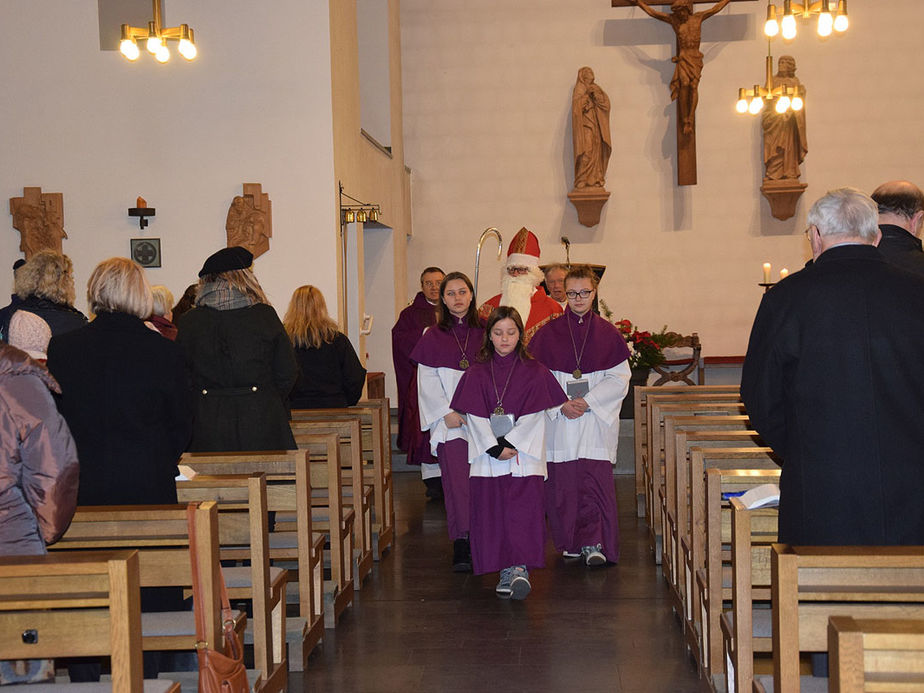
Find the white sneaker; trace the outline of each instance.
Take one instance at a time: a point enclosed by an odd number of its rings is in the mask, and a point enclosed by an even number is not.
[[[595,546],[586,546],[582,548],[582,554],[585,564],[590,567],[595,567],[604,565],[606,562],[606,558],[602,552],[602,544],[598,544]]]
[[[573,559],[582,557],[582,552],[574,552],[565,550],[561,552],[564,559]]]
[[[528,578],[528,572],[525,566],[516,566],[512,568],[512,578],[510,583],[511,593],[511,598],[517,600],[524,600],[531,591],[531,585]]]

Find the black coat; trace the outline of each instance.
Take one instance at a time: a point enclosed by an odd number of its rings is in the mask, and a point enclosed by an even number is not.
[[[333,341],[325,344],[318,348],[299,347],[294,350],[299,369],[298,378],[289,398],[292,409],[341,408],[355,405],[360,398],[365,381],[366,372],[347,337],[338,332]]]
[[[296,377],[297,368],[291,343],[273,308],[265,304],[256,304],[245,308],[221,310],[200,306],[182,315],[178,321],[177,343],[184,349],[192,378],[192,388],[195,399],[195,414],[193,438],[189,448],[193,451],[230,451],[296,449],[289,424],[287,398]]]
[[[8,333],[8,326],[13,314],[18,310],[23,310],[33,313],[44,320],[49,326],[53,337],[87,325],[87,319],[85,315],[75,308],[32,295],[22,300],[15,299],[8,307],[10,311],[1,317],[0,330],[6,340]]]
[[[848,245],[827,249],[813,265],[784,279],[764,295],[752,329],[743,372],[741,394],[754,427],[782,459],[779,540],[792,544],[839,545],[924,544],[924,337],[924,279],[888,264],[876,248],[864,245]]]
[[[189,440],[192,419],[182,351],[175,344],[150,329],[138,318],[122,313],[102,313],[89,325],[52,338],[48,351],[48,367],[61,386],[59,408],[70,428],[76,443],[80,465],[80,482],[78,501],[80,505],[176,503],[175,477],[177,473],[176,465]]]
[[[922,241],[901,227],[883,223],[880,227],[882,235],[878,248],[888,261],[900,267],[924,276],[924,250],[922,250]]]

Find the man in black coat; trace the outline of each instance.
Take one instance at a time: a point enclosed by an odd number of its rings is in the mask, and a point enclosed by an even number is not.
[[[924,251],[919,237],[924,219],[924,193],[917,186],[907,181],[892,181],[880,185],[873,193],[871,197],[877,203],[879,211],[879,227],[882,233],[882,238],[878,246],[883,255],[894,264],[924,276]]]
[[[752,329],[740,389],[754,428],[782,459],[779,537],[781,542],[808,545],[849,545],[924,544],[924,279],[888,263],[875,246],[879,239],[877,203],[859,191],[847,188],[829,192],[811,207],[808,232],[815,263],[779,282],[764,295]]]

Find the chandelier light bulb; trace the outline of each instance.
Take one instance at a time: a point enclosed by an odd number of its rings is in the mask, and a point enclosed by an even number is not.
[[[740,98],[736,103],[736,109],[737,113],[742,114],[747,113],[749,105],[746,98]]]
[[[148,37],[146,44],[146,48],[152,55],[156,55],[158,49],[161,44],[161,39],[153,35]]]
[[[140,50],[135,42],[130,39],[123,39],[120,43],[120,51],[125,58],[131,61],[134,61],[138,59],[140,55]]]
[[[783,114],[790,108],[791,104],[790,98],[784,95],[778,99],[775,108],[777,113]]]
[[[817,29],[818,34],[823,37],[827,37],[831,35],[833,28],[834,21],[830,12],[823,12],[819,15]]]
[[[178,46],[178,50],[182,57],[190,61],[196,58],[197,54],[197,49],[194,43],[193,43],[187,39],[181,39]]]
[[[764,104],[763,99],[759,96],[755,96],[751,101],[748,109],[751,114],[754,115],[758,114],[762,109]]]
[[[848,29],[849,23],[847,15],[843,14],[839,11],[837,15],[834,20],[834,30],[840,33],[844,32]]]
[[[157,61],[161,63],[166,63],[170,57],[170,53],[165,43],[163,43],[157,50],[154,56]]]
[[[783,17],[781,24],[781,29],[782,37],[786,40],[791,40],[795,38],[797,33],[796,22],[794,15],[788,14]]]
[[[804,103],[802,98],[798,96],[794,96],[791,101],[791,107],[793,111],[799,111],[803,109]]]
[[[767,37],[772,38],[778,35],[780,28],[778,23],[775,18],[771,20],[767,20],[764,28],[764,32]]]

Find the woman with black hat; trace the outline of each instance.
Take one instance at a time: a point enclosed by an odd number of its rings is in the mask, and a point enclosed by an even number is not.
[[[209,452],[224,451],[291,449],[296,447],[289,425],[286,399],[296,379],[297,367],[290,341],[275,311],[270,305],[251,268],[253,256],[247,249],[236,246],[220,250],[206,260],[200,272],[196,307],[179,318],[177,342],[184,349],[191,373],[193,392],[196,401],[193,437],[188,450]]]

